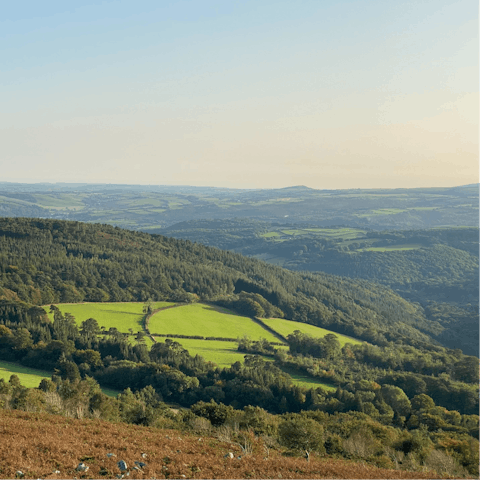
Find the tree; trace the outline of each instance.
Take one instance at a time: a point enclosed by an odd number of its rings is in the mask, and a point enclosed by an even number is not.
[[[381,389],[381,395],[386,403],[397,413],[402,416],[406,416],[410,413],[411,409],[411,405],[409,400],[407,396],[403,390],[398,387],[390,385],[383,385]]]
[[[93,337],[100,333],[100,328],[98,323],[96,319],[92,318],[89,318],[81,323],[80,334],[88,338]]]
[[[307,461],[309,461],[310,452],[315,451],[324,450],[323,426],[311,419],[298,417],[293,418],[285,421],[279,425],[279,435],[282,443],[289,448],[294,449],[300,449],[305,451]]]

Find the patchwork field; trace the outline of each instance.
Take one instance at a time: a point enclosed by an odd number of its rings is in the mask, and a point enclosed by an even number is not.
[[[149,329],[152,334],[192,335],[205,336],[235,338],[247,335],[256,340],[261,338],[265,338],[269,341],[279,341],[276,337],[251,320],[250,318],[238,315],[226,309],[211,306],[203,304],[190,304],[161,311],[155,314],[150,318],[149,325]]]
[[[311,337],[321,338],[328,334],[334,333],[337,337],[339,342],[342,347],[347,343],[358,345],[364,343],[349,336],[342,335],[319,327],[311,325],[293,321],[282,319],[270,318],[272,319],[262,319],[263,323],[264,323],[271,328],[285,337],[297,330],[301,332],[313,336]]]
[[[73,315],[78,325],[87,319],[92,318],[96,319],[100,327],[104,326],[106,330],[112,327],[116,328],[123,333],[129,333],[129,328],[136,332],[142,329],[142,320],[144,316],[143,309],[145,304],[141,302],[123,302],[121,303],[92,303],[60,304],[56,305],[62,313],[69,313]],[[156,309],[174,305],[174,302],[154,302],[151,307]],[[43,306],[48,313],[50,319],[53,320],[53,314],[49,312],[49,306]]]
[[[223,308],[200,303],[176,306],[174,302],[156,302],[151,305],[155,309],[162,309],[150,317],[148,326],[150,332],[158,342],[163,342],[170,335],[181,335],[209,337],[240,338],[246,335],[255,341],[264,338],[272,342],[280,342],[277,337],[250,318],[242,316]],[[120,332],[129,333],[128,337],[129,343],[136,344],[135,334],[142,329],[144,302],[127,302],[125,303],[100,303],[58,304],[58,308],[64,313],[71,313],[75,318],[78,325],[88,318],[94,318],[107,330],[111,327],[117,328]],[[237,351],[237,342],[216,340],[190,339],[170,337],[182,345],[192,356],[199,355],[207,360],[215,363],[221,368],[228,367],[238,361],[243,362],[245,354]],[[263,319],[267,326],[285,337],[297,330],[315,337],[322,337],[333,332],[314,326],[282,319]],[[319,380],[313,379],[294,371],[288,372],[296,384],[308,388],[319,386],[327,390],[336,388]],[[16,369],[23,369],[25,374],[30,375],[23,383],[30,381],[30,385],[36,387],[42,378],[50,378],[51,372],[28,372],[21,366]],[[340,334],[336,334],[342,347],[345,343],[360,344],[358,340]],[[145,343],[149,349],[153,344],[152,339],[145,335]],[[8,381],[10,369],[7,365],[3,371]],[[275,347],[287,350],[288,345]],[[272,361],[272,357],[263,357],[267,361]],[[53,320],[53,315],[49,312],[49,317]],[[119,392],[109,392],[114,395]],[[50,311],[46,305],[45,310]]]

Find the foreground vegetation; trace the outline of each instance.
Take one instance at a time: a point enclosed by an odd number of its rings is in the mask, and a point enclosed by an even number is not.
[[[12,441],[0,445],[1,475],[12,478],[20,471],[28,478],[46,477],[57,471],[64,478],[79,477],[75,467],[81,463],[90,468],[89,476],[111,478],[120,471],[116,462],[123,459],[134,478],[184,478],[208,477],[213,478],[251,477],[318,478],[435,478],[439,476],[472,477],[478,473],[478,441],[466,436],[453,441],[450,432],[433,433],[425,427],[409,432],[385,426],[364,414],[356,413],[330,415],[320,411],[305,411],[295,414],[272,415],[258,407],[247,406],[240,410],[213,402],[198,402],[188,410],[170,410],[151,386],[134,393],[127,389],[115,399],[106,397],[92,379],[71,382],[54,376],[54,381],[43,380],[38,389],[25,389],[13,375],[8,383],[0,380],[1,427],[4,435],[11,435]],[[431,406],[420,397],[414,406],[418,413],[425,414]],[[49,454],[38,456],[38,449]],[[63,420],[58,415],[69,417]]]
[[[26,478],[114,478],[121,473],[117,461],[125,460],[131,478],[343,478],[385,479],[390,478],[438,478],[449,471],[449,464],[445,466],[441,474],[426,466],[421,471],[393,470],[323,455],[313,454],[307,463],[304,458],[284,456],[285,448],[265,437],[256,435],[249,431],[235,431],[226,427],[214,428],[196,420],[206,420],[197,417],[190,428],[184,421],[176,421],[182,430],[113,423],[95,419],[82,419],[74,420],[50,414],[4,410],[0,416],[0,425],[3,434],[9,441],[0,443],[1,477],[14,479],[20,470]],[[86,474],[75,470],[81,462],[89,468]],[[140,468],[134,462],[141,462],[146,465]],[[224,456],[233,453],[233,458]]]

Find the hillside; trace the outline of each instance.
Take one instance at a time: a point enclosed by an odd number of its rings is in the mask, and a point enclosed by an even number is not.
[[[478,226],[478,185],[468,185],[452,188],[374,189],[318,190],[305,187],[248,190],[204,187],[172,186],[69,184],[19,184],[2,182],[0,186],[0,215],[8,217],[38,217],[104,223],[134,230],[141,230],[153,232],[180,222],[202,219],[223,220],[243,217],[255,220],[280,223],[287,226],[307,221],[319,228],[335,225],[382,230],[387,228],[400,229],[463,225]]]
[[[233,300],[227,296],[243,292],[263,296],[267,303],[281,310],[285,318],[312,324],[372,342],[403,338],[411,342],[432,342],[431,335],[438,335],[442,330],[441,324],[426,319],[421,309],[403,299],[390,289],[362,281],[318,274],[295,273],[254,259],[181,240],[129,231],[104,225],[96,225],[50,220],[0,219],[0,294],[5,298],[17,299],[37,305],[87,301],[140,301],[151,300],[189,301],[195,297],[210,300],[224,299],[222,305],[228,306]]]
[[[287,228],[283,225],[240,219],[224,221],[213,221],[201,220],[180,223],[162,230],[164,234],[230,250],[296,271],[315,271],[378,282],[391,288],[404,299],[420,304],[426,317],[441,324],[441,331],[433,334],[436,339],[449,348],[460,348],[466,353],[478,356],[478,247],[479,237],[478,228],[437,228],[425,230],[394,230],[379,232],[355,228],[318,228],[311,224],[298,224]]]
[[[254,259],[181,240],[122,230],[111,226],[49,220],[0,219],[0,361],[53,372],[51,380],[44,378],[36,390],[23,387],[18,378],[0,379],[0,407],[9,410],[61,414],[71,417],[105,420],[154,427],[162,426],[221,434],[223,426],[239,440],[253,430],[257,436],[267,436],[272,444],[293,448],[291,440],[306,442],[304,450],[364,461],[376,466],[421,471],[430,464],[438,472],[478,473],[478,358],[438,345],[432,338],[442,326],[425,318],[421,309],[380,284],[322,274],[293,272]],[[229,332],[244,332],[254,332],[237,340],[237,350],[244,359],[222,368],[197,354],[189,343],[221,330],[223,339],[213,340],[231,344]],[[96,314],[105,326],[91,316],[78,322],[70,312],[54,305],[58,302]],[[273,334],[271,340],[281,339],[287,346],[259,337],[260,328]],[[102,394],[100,385],[121,392],[115,399]],[[147,344],[140,329],[156,329]],[[350,343],[333,332],[364,340]],[[167,404],[183,408],[175,417]],[[121,313],[122,319],[117,328],[112,317]],[[291,327],[293,321],[300,322],[300,328]],[[165,331],[175,327],[177,333]]]
[[[252,452],[245,456],[239,444],[219,439],[215,432],[183,433],[173,430],[105,422],[97,419],[75,420],[54,415],[13,411],[0,411],[0,426],[3,438],[9,440],[0,443],[0,477],[5,478],[15,478],[18,470],[27,478],[114,478],[121,473],[116,463],[122,459],[127,463],[130,478],[285,478],[363,478],[367,479],[382,478],[443,478],[433,471],[418,472],[380,468],[334,458],[313,456],[308,464],[303,458],[282,457],[280,450],[264,447],[264,440],[258,437],[253,439]],[[82,462],[89,468],[87,473],[77,472],[76,467]],[[134,470],[135,461],[146,463],[143,469]],[[234,454],[234,458],[224,458],[230,452]],[[110,452],[114,457],[107,457]]]

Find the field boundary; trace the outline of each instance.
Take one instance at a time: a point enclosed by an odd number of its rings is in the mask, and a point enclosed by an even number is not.
[[[150,314],[146,314],[142,320],[142,323],[143,329],[147,335],[153,342],[153,343],[157,343],[152,334],[150,333],[149,328],[149,322],[151,317],[155,314],[163,310],[169,309],[181,306],[184,304],[174,304],[176,305],[171,305],[153,310]],[[164,336],[162,335],[156,335],[159,336]]]
[[[264,323],[260,318],[256,317],[250,317],[252,320],[277,338],[281,340],[282,341],[282,345],[287,344],[288,346],[288,340],[282,335]]]

